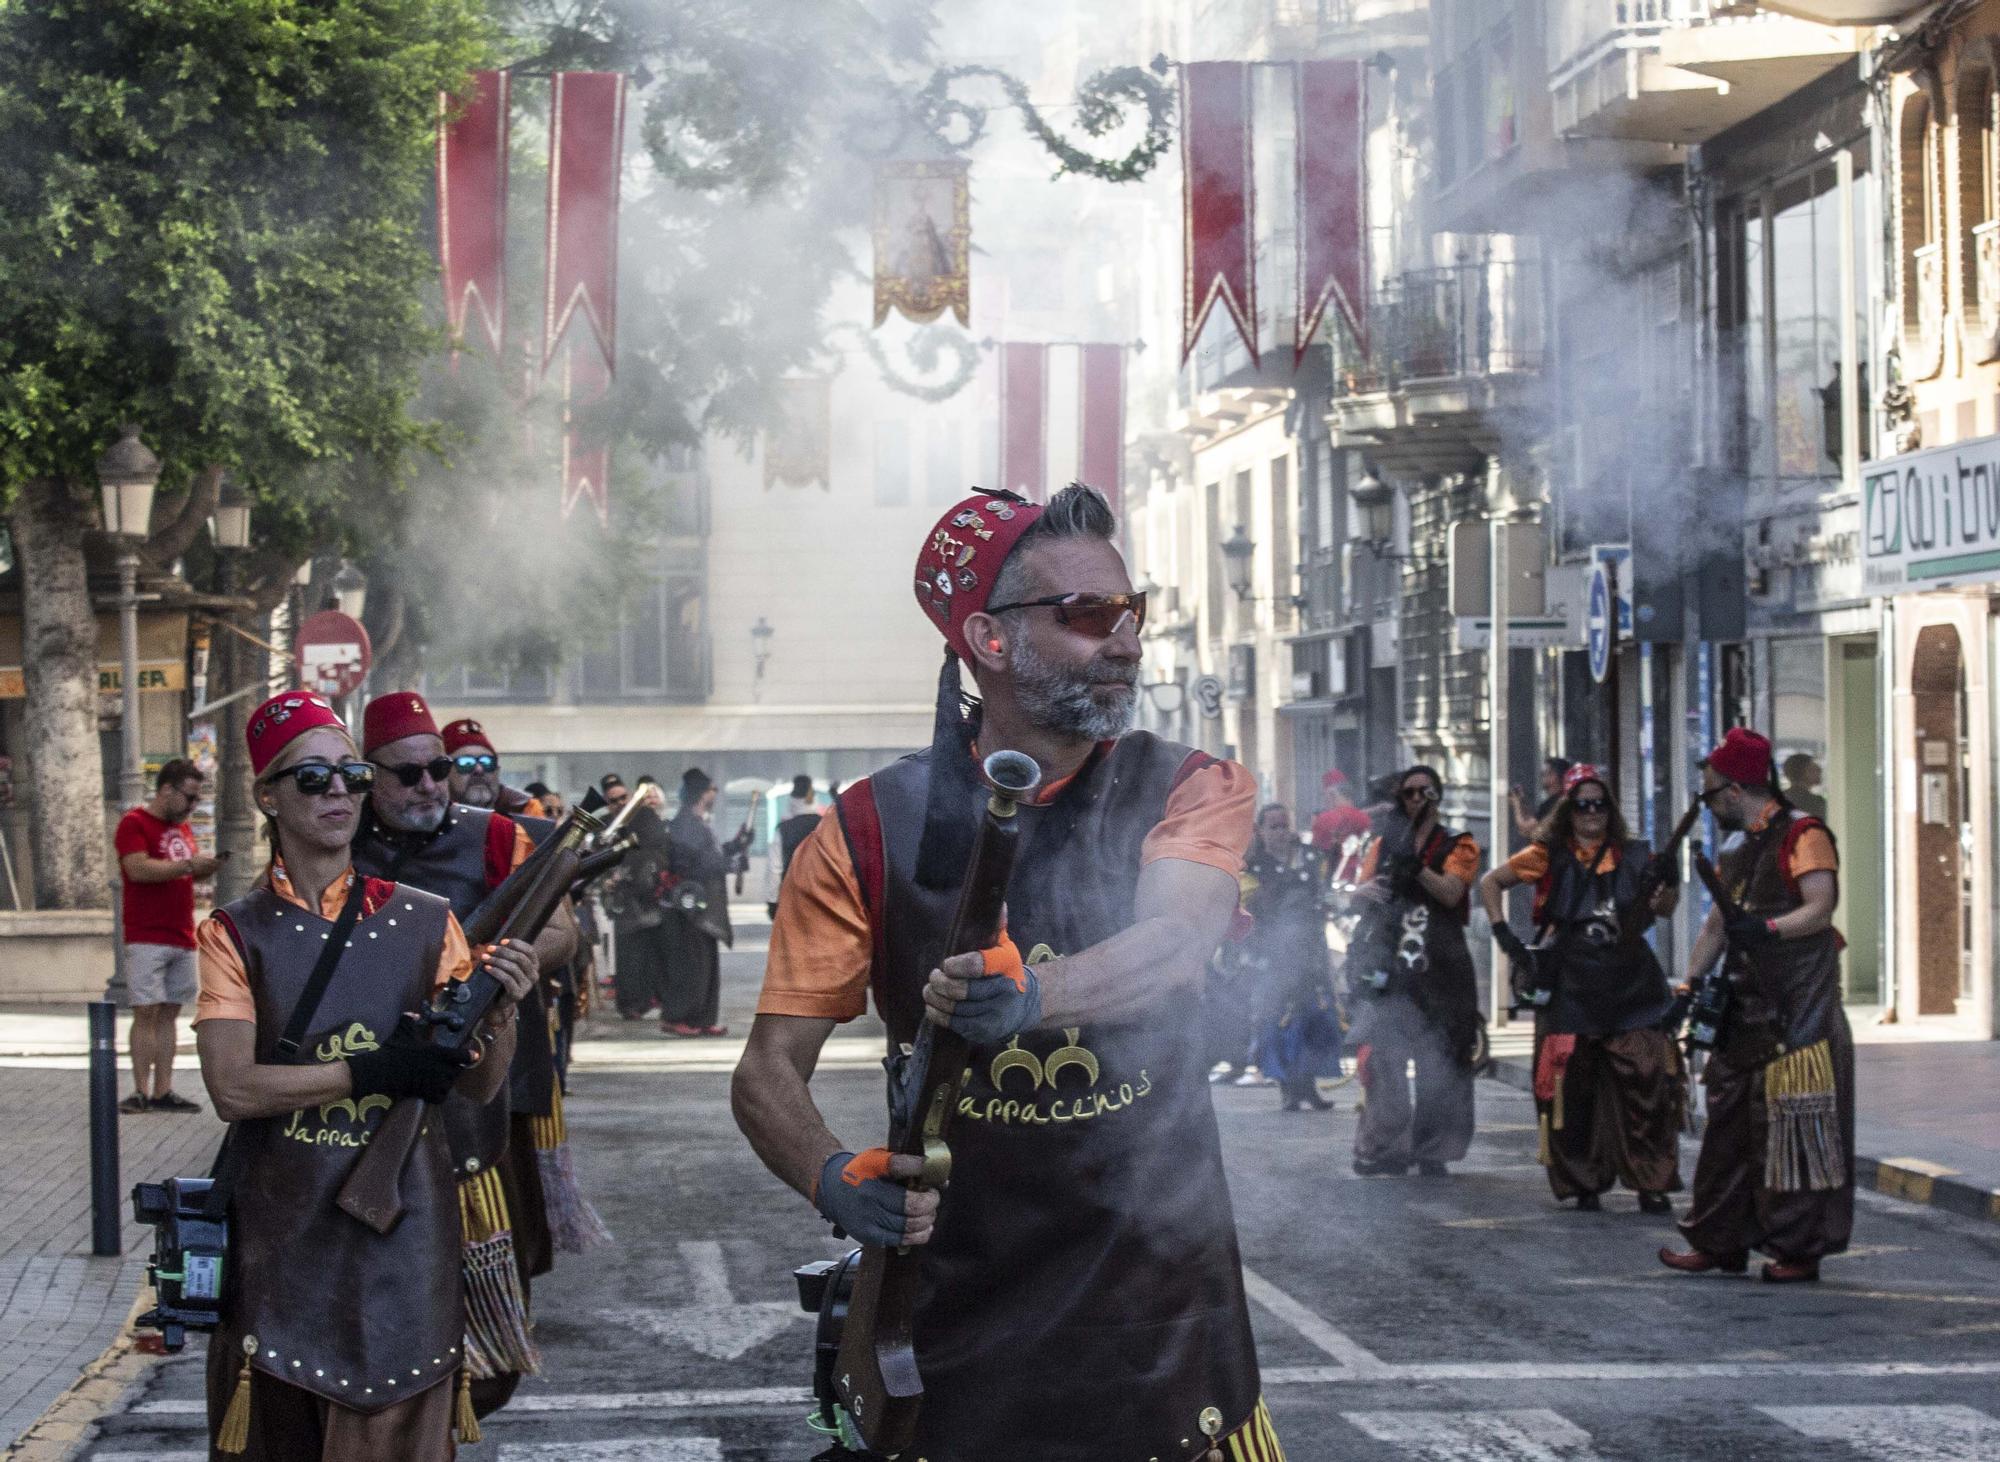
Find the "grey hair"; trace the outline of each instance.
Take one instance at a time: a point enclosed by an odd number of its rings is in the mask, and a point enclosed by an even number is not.
[[[1039,541],[1085,537],[1114,541],[1119,525],[1106,497],[1099,490],[1074,481],[1051,496],[1042,513],[1014,545],[997,574],[988,603],[1007,604],[1035,596],[1024,552]]]

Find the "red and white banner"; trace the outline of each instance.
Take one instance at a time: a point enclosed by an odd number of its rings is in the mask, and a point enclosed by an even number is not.
[[[567,520],[582,498],[590,498],[601,524],[608,526],[609,435],[602,407],[609,393],[611,375],[603,354],[588,341],[572,341],[565,355],[563,388],[564,409],[561,514]]]
[[[505,242],[511,85],[506,71],[483,70],[472,73],[463,97],[440,93],[438,103],[437,170],[438,244],[447,319],[455,346],[464,342],[469,316],[476,309],[479,326],[497,359],[502,348],[505,325]]]
[[[625,76],[612,72],[557,72],[552,85],[548,195],[545,312],[542,369],[548,371],[576,313],[588,319],[607,371],[615,370],[617,241]]]
[[[1367,344],[1366,292],[1368,275],[1368,245],[1365,154],[1367,127],[1366,67],[1358,61],[1318,60],[1299,63],[1295,72],[1297,241],[1297,300],[1295,360],[1304,356],[1330,302],[1336,305],[1364,352]]]
[[[1079,349],[1077,478],[1104,493],[1115,513],[1121,511],[1124,443],[1125,346],[1117,344],[1083,344]]]
[[[1182,143],[1184,170],[1184,362],[1192,350],[1218,297],[1229,311],[1254,361],[1258,359],[1254,255],[1254,176],[1252,156],[1251,69],[1242,62],[1198,62],[1181,67]]]
[[[1033,501],[1045,501],[1047,494],[1047,345],[1009,342],[1001,347],[1000,408],[1000,485]]]

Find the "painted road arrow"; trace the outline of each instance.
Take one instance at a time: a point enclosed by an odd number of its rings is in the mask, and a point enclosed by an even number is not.
[[[689,1305],[668,1309],[620,1308],[604,1312],[606,1318],[663,1340],[683,1344],[701,1354],[718,1360],[734,1360],[777,1336],[795,1322],[812,1319],[793,1302],[747,1302],[736,1300],[731,1290],[721,1243],[712,1241],[684,1241],[678,1245],[688,1277]]]

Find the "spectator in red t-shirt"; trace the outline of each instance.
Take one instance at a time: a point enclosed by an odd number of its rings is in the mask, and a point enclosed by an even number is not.
[[[1353,836],[1370,832],[1371,824],[1367,814],[1356,807],[1348,790],[1348,778],[1336,768],[1325,773],[1322,779],[1322,810],[1315,815],[1311,827],[1311,842],[1316,850],[1333,855],[1336,864],[1343,844]]]
[[[197,1112],[201,1106],[172,1090],[179,1008],[196,997],[198,986],[194,909],[194,882],[214,874],[219,860],[198,853],[188,818],[203,794],[203,775],[192,762],[176,759],[161,767],[151,799],[126,813],[116,828],[114,844],[122,876],[122,933],[132,1021],[129,1046],[136,1090],[120,1104],[121,1111]]]

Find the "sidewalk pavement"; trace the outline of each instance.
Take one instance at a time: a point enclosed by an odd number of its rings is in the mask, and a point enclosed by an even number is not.
[[[1951,1042],[1869,1038],[1873,1031],[1857,1030],[1856,1060],[1858,1105],[1855,1169],[1859,1185],[1908,1201],[1942,1208],[1969,1217],[2000,1222],[2000,1041]],[[1532,1089],[1531,1057],[1511,1053],[1496,1057],[1492,1077],[1523,1090]]]
[[[130,1222],[125,1196],[136,1182],[207,1171],[223,1129],[211,1113],[120,1115],[122,1257],[91,1256],[86,1015],[80,1007],[22,1007],[0,1010],[0,1129],[0,1347],[0,1445],[11,1445],[117,1336],[143,1283],[152,1230]],[[190,1039],[184,1034],[177,1084],[202,1100]],[[120,1095],[130,1089],[129,1068],[121,1068]]]

